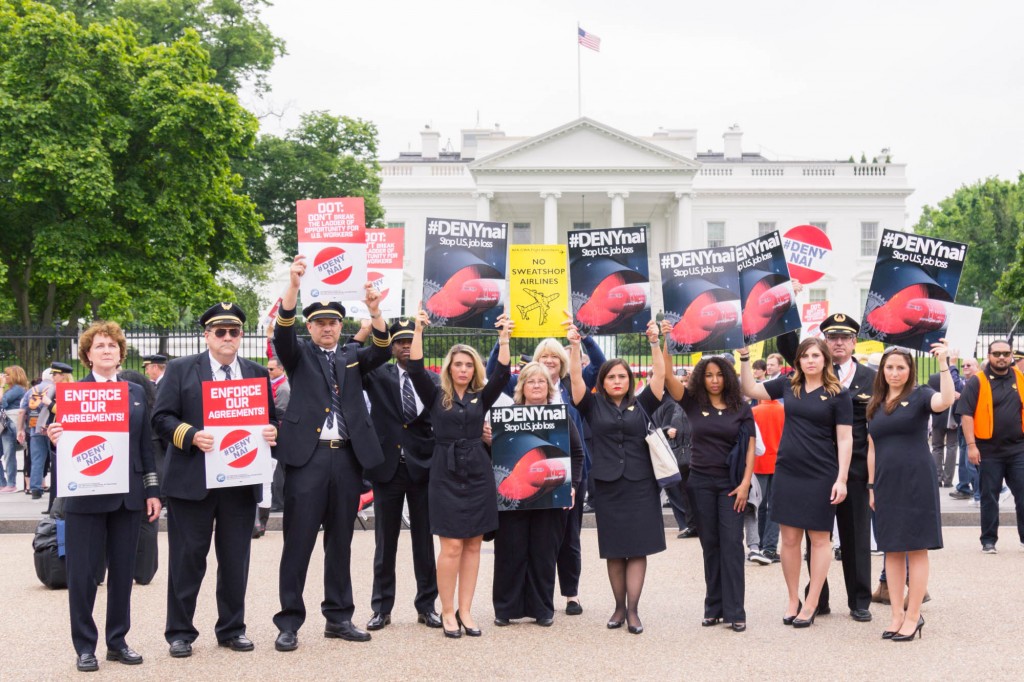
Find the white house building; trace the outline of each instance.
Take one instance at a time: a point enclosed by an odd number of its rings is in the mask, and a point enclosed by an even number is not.
[[[462,130],[460,151],[442,150],[440,131],[423,129],[421,151],[401,153],[397,159],[382,161],[381,199],[389,226],[406,228],[405,287],[406,303],[414,306],[420,295],[426,217],[472,218],[508,222],[512,244],[565,243],[571,229],[645,225],[649,227],[653,311],[661,306],[658,252],[740,243],[776,229],[782,232],[799,224],[813,224],[826,231],[833,245],[832,272],[805,289],[801,301],[830,300],[831,311],[844,311],[859,318],[863,310],[882,228],[905,229],[907,197],[911,194],[904,165],[879,158],[877,164],[833,160],[775,161],[742,150],[742,133],[736,125],[724,133],[722,151],[698,152],[696,130],[660,130],[649,136],[634,136],[584,117],[533,137],[510,137],[497,128]]]

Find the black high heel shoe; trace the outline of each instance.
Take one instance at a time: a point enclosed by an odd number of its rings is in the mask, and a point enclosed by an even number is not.
[[[465,630],[465,635],[472,637],[478,637],[482,635],[482,631],[477,628],[470,628],[464,624],[461,618],[459,611],[457,610],[455,614],[458,625]]]
[[[919,634],[923,639],[923,627],[925,623],[923,616],[920,616],[918,620],[917,625],[914,631],[908,635],[904,635],[899,633],[894,633],[890,639],[895,642],[905,642],[914,640]]]
[[[444,624],[443,616],[442,618],[442,629],[443,633],[446,638],[461,638],[462,634],[461,627],[458,623],[458,619],[456,629],[452,630],[448,630]]]
[[[797,628],[806,628],[811,626],[814,622],[816,615],[818,615],[818,609],[816,608],[809,619],[805,620],[796,618],[792,621],[792,627]]]
[[[792,616],[784,616],[782,620],[782,624],[789,626],[793,625],[799,613],[802,608],[802,602],[798,601],[798,606],[797,613]]]

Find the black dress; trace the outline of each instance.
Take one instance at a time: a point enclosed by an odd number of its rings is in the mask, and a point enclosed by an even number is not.
[[[498,364],[494,374],[480,392],[468,392],[461,398],[454,393],[451,408],[446,410],[442,402],[444,392],[429,379],[422,360],[409,360],[407,368],[415,390],[430,413],[435,439],[428,490],[430,526],[432,534],[450,538],[472,538],[497,529],[499,524],[495,479],[489,454],[481,440],[485,415],[501,394],[508,380],[510,366]]]
[[[600,557],[606,559],[641,557],[666,550],[660,494],[645,438],[647,431],[645,412],[652,415],[661,402],[647,390],[637,395],[635,404],[618,406],[600,394],[586,393],[577,408],[590,427],[593,435],[592,466],[590,474],[593,478],[597,497],[596,516]]]
[[[772,520],[780,524],[802,529],[832,532],[836,508],[831,502],[831,491],[839,472],[835,427],[839,425],[852,426],[852,403],[850,395],[845,389],[835,396],[828,393],[823,386],[811,392],[802,389],[799,399],[793,394],[789,377],[783,377],[762,383],[772,400],[784,399],[785,420],[771,493]]]
[[[919,386],[888,415],[881,405],[868,424],[868,431],[874,443],[875,453],[875,535],[878,549],[887,552],[900,552],[943,548],[938,481],[935,463],[930,451],[928,436],[928,422],[932,415],[931,400],[936,391],[927,386]]]

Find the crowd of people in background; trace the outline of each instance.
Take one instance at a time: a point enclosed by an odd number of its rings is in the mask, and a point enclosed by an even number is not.
[[[827,578],[833,556],[841,561],[849,614],[854,621],[871,622],[870,602],[885,601],[892,612],[881,638],[903,643],[921,635],[929,574],[929,551],[943,548],[939,494],[980,505],[982,552],[995,554],[1004,481],[1016,499],[1018,535],[1024,546],[1024,379],[1009,341],[992,342],[983,365],[969,357],[959,366],[942,341],[931,348],[939,369],[919,386],[914,353],[894,346],[873,358],[854,357],[858,321],[838,313],[821,323],[822,338],[779,337],[779,352],[752,361],[749,350],[703,357],[693,368],[678,369],[668,341],[669,323],[650,322],[645,334],[653,359],[642,379],[623,358],[606,359],[600,347],[569,320],[564,339],[546,338],[512,370],[510,318],[497,318],[498,340],[486,364],[475,348],[459,344],[447,350],[437,372],[425,367],[424,339],[428,313],[386,324],[374,288],[365,289],[369,318],[353,338],[341,338],[346,309],[339,303],[314,303],[302,309],[309,340],[296,336],[297,294],[306,259],[294,260],[276,324],[268,333],[266,366],[238,355],[246,314],[235,304],[215,304],[199,320],[208,350],[188,357],[147,356],[136,382],[139,400],[129,416],[133,483],[128,494],[74,498],[64,510],[75,539],[68,543],[72,640],[79,670],[95,670],[98,632],[91,615],[96,594],[94,545],[102,547],[108,569],[107,660],[136,665],[143,658],[128,645],[132,561],[141,523],[152,522],[166,507],[169,556],[165,637],[172,657],[187,658],[201,632],[193,620],[211,545],[216,551],[217,645],[242,653],[256,646],[246,635],[245,604],[251,541],[265,535],[271,512],[283,511],[284,541],[279,573],[278,652],[294,651],[306,616],[303,596],[308,565],[320,530],[324,531],[324,636],[362,643],[391,623],[396,604],[396,557],[403,523],[411,527],[416,621],[453,639],[483,635],[474,607],[482,543],[494,540],[495,568],[490,592],[496,627],[527,619],[547,628],[555,622],[557,582],[567,616],[582,614],[580,537],[584,508],[595,510],[599,556],[605,561],[611,595],[607,628],[644,633],[639,609],[649,557],[667,549],[662,506],[672,509],[678,539],[699,538],[706,589],[700,625],[747,630],[744,564],[781,565],[780,609],[784,626],[806,628],[833,610]],[[504,394],[520,405],[565,404],[570,418],[571,503],[564,508],[498,512],[487,412]],[[215,446],[201,413],[201,381],[265,379],[272,417],[262,436],[274,451],[274,479],[263,485],[206,490],[202,455]],[[72,366],[56,361],[34,383],[14,364],[0,376],[0,493],[18,492],[17,451],[25,448],[22,490],[37,500],[57,489],[54,446],[63,431],[53,409],[59,382],[75,380]],[[364,629],[353,622],[356,604],[349,575],[353,522],[368,492],[376,513],[371,616]],[[87,381],[133,380],[121,367],[126,357],[125,336],[114,323],[96,322],[84,332],[78,346]],[[659,489],[645,439],[653,428],[663,430],[680,470],[680,480]],[[879,587],[871,594],[871,552],[886,554]]]

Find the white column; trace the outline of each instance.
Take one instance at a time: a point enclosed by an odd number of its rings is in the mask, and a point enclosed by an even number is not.
[[[677,210],[676,229],[674,235],[673,248],[680,251],[685,250],[689,250],[694,248],[694,240],[692,218],[692,194],[689,192],[676,192],[675,197],[677,200]]]
[[[561,192],[550,191],[540,192],[540,196],[544,201],[544,244],[558,244],[558,200],[561,196]]]
[[[608,192],[608,197],[612,200],[611,205],[611,222],[610,227],[625,227],[624,199],[629,197],[628,192]]]
[[[488,221],[491,219],[490,214],[490,201],[493,197],[493,192],[475,192],[473,196],[477,199],[477,219],[483,221]]]

